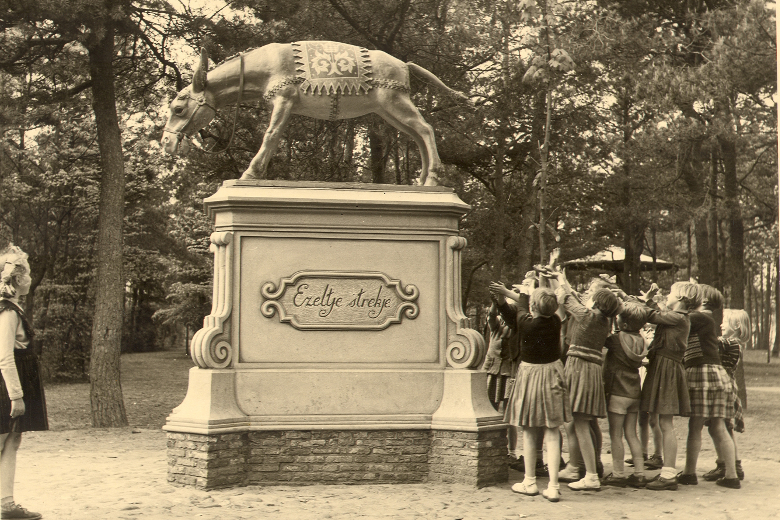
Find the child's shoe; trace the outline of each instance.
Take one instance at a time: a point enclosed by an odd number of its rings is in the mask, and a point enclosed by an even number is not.
[[[631,487],[636,488],[644,488],[647,484],[647,480],[645,476],[636,474],[632,474],[626,478],[626,484]]]
[[[591,479],[586,476],[579,480],[578,481],[569,483],[568,486],[570,489],[578,491],[600,491],[601,487],[600,483],[599,478]]]
[[[4,509],[0,512],[0,516],[3,520],[8,519],[37,520],[42,518],[42,515],[39,513],[29,511],[17,504],[14,504],[12,508],[8,509]]]
[[[739,480],[744,480],[744,475],[745,477],[744,471],[741,464],[741,460],[737,460],[736,463],[736,472]],[[724,477],[725,475],[725,469],[724,471]]]
[[[528,485],[524,482],[520,482],[512,485],[511,490],[516,493],[531,496],[535,496],[539,494],[538,488],[535,483]]]
[[[558,478],[560,482],[575,482],[580,479],[579,472],[577,468],[569,464],[564,469],[559,472]]]
[[[545,464],[540,460],[538,460],[536,464],[535,473],[536,477],[548,477],[549,473],[548,466]]]
[[[653,454],[645,463],[645,469],[652,470],[661,469],[663,466],[663,461],[661,455]]]
[[[716,468],[704,474],[703,477],[705,481],[716,481],[721,478],[725,477],[725,462],[716,461]]]
[[[525,467],[524,464],[524,458],[521,454],[521,456],[513,461],[510,461],[509,466],[509,468],[524,474]]]
[[[678,485],[677,478],[675,477],[668,479],[659,476],[646,484],[646,489],[655,490],[678,490]]]
[[[696,474],[688,474],[682,473],[677,476],[677,480],[679,484],[686,485],[698,485],[698,479]]]
[[[560,499],[560,493],[558,488],[552,488],[550,485],[546,490],[542,491],[542,496],[546,499],[551,502],[558,502]]]
[[[740,489],[741,487],[739,478],[726,478],[724,477],[717,480],[716,483],[719,486],[735,489]]]
[[[627,477],[620,477],[616,476],[612,473],[611,473],[605,477],[601,480],[601,484],[607,486],[612,486],[616,487],[625,488],[627,484]]]

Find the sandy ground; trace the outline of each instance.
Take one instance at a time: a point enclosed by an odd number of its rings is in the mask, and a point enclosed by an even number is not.
[[[511,470],[508,484],[476,490],[467,486],[443,484],[279,487],[250,487],[210,491],[176,487],[167,482],[166,435],[160,428],[171,409],[180,403],[186,391],[187,372],[193,363],[178,352],[166,352],[122,355],[122,384],[131,428],[106,430],[89,428],[88,384],[58,385],[46,389],[52,431],[24,433],[16,477],[16,500],[29,509],[43,513],[46,520],[75,519],[107,520],[120,519],[337,519],[510,519],[531,518],[546,519],[628,520],[666,518],[689,520],[759,520],[780,518],[780,379],[780,365],[753,364],[750,374],[746,433],[737,436],[746,476],[741,490],[724,489],[702,479],[698,486],[682,486],[675,492],[606,488],[599,492],[573,492],[562,485],[562,501],[553,505],[542,498],[517,495],[510,491],[511,484],[522,479],[522,475]],[[705,433],[698,475],[714,467],[715,456],[711,442]],[[675,423],[679,445],[678,468],[682,467],[687,422],[677,418]],[[612,470],[607,436],[602,457],[607,473]],[[547,479],[538,479],[540,487],[546,486]]]
[[[747,475],[741,490],[729,490],[701,480],[698,486],[681,486],[677,492],[606,488],[599,492],[575,492],[563,488],[561,502],[552,505],[541,497],[526,497],[511,493],[509,486],[523,476],[510,470],[510,482],[499,486],[475,490],[467,486],[434,484],[402,485],[274,487],[248,487],[226,490],[204,491],[171,486],[166,479],[165,433],[159,430],[126,428],[109,430],[94,429],[25,433],[17,471],[16,500],[24,506],[42,513],[46,519],[90,518],[95,519],[175,519],[179,518],[220,519],[430,518],[443,519],[517,519],[521,518],[612,519],[644,519],[672,517],[676,519],[761,519],[780,518],[780,460],[777,442],[753,442],[749,432],[741,436],[743,466]],[[700,474],[713,466],[714,454],[710,443],[706,440],[700,461]],[[612,458],[606,454],[602,457],[609,472]],[[763,390],[780,396],[780,388]],[[539,484],[546,485],[546,479],[539,479]]]

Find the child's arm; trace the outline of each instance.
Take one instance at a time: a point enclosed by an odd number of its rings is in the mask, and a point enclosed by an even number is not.
[[[23,391],[18,374],[14,354],[16,333],[19,317],[13,310],[0,311],[0,372],[7,388],[8,396],[10,400],[15,401],[23,398]]]
[[[506,297],[515,301],[518,301],[518,294],[510,290],[503,285],[499,282],[490,282],[489,290],[493,295]]]
[[[658,293],[659,289],[658,285],[656,283],[652,283],[648,291],[644,292],[640,291],[641,295],[640,299],[646,302],[649,302],[653,300],[654,296]]]
[[[684,321],[685,315],[679,312],[667,310],[652,310],[648,317],[647,322],[658,325],[662,324],[667,325],[676,325]]]
[[[574,292],[567,280],[564,273],[560,272],[558,274],[558,278],[560,285],[556,292],[557,299],[564,307],[567,313],[573,315],[575,318],[580,319],[589,315],[592,311],[584,306],[574,295]]]
[[[518,308],[514,306],[510,306],[503,298],[499,299],[493,299],[496,303],[498,313],[499,313],[505,324],[515,331],[517,327]]]
[[[488,327],[491,332],[496,331],[498,327],[498,308],[496,299],[491,295],[491,305],[488,311],[487,318],[487,323]]]

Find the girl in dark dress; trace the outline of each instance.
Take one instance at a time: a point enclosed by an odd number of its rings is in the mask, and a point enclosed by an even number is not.
[[[37,357],[29,347],[33,333],[28,321],[18,302],[19,296],[27,295],[31,281],[27,255],[17,247],[11,245],[0,253],[0,265],[2,272],[0,279],[0,372],[3,376],[0,380],[0,463],[0,519],[41,519],[41,514],[28,511],[14,502],[13,492],[17,454],[21,441],[22,432],[48,430],[45,399],[41,382]]]
[[[514,386],[505,411],[505,421],[511,425],[522,427],[525,464],[525,479],[511,487],[514,492],[531,496],[539,494],[536,479],[537,438],[543,436],[547,444],[548,461],[558,462],[560,458],[560,426],[573,419],[564,379],[563,363],[559,360],[561,321],[557,315],[558,301],[551,290],[544,288],[533,289],[527,286],[521,288],[521,294],[517,295],[497,284],[490,288],[496,295],[507,296],[518,301],[518,327],[522,340],[520,351],[521,361]],[[559,502],[558,463],[548,464],[550,478],[547,490],[542,492],[544,498],[552,502]]]

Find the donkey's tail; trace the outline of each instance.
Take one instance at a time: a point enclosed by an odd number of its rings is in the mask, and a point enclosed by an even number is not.
[[[426,69],[412,62],[407,62],[406,64],[410,70],[416,75],[421,76],[424,81],[431,83],[446,91],[451,95],[462,100],[466,103],[473,106],[473,101],[464,94],[449,87],[435,75]]]

